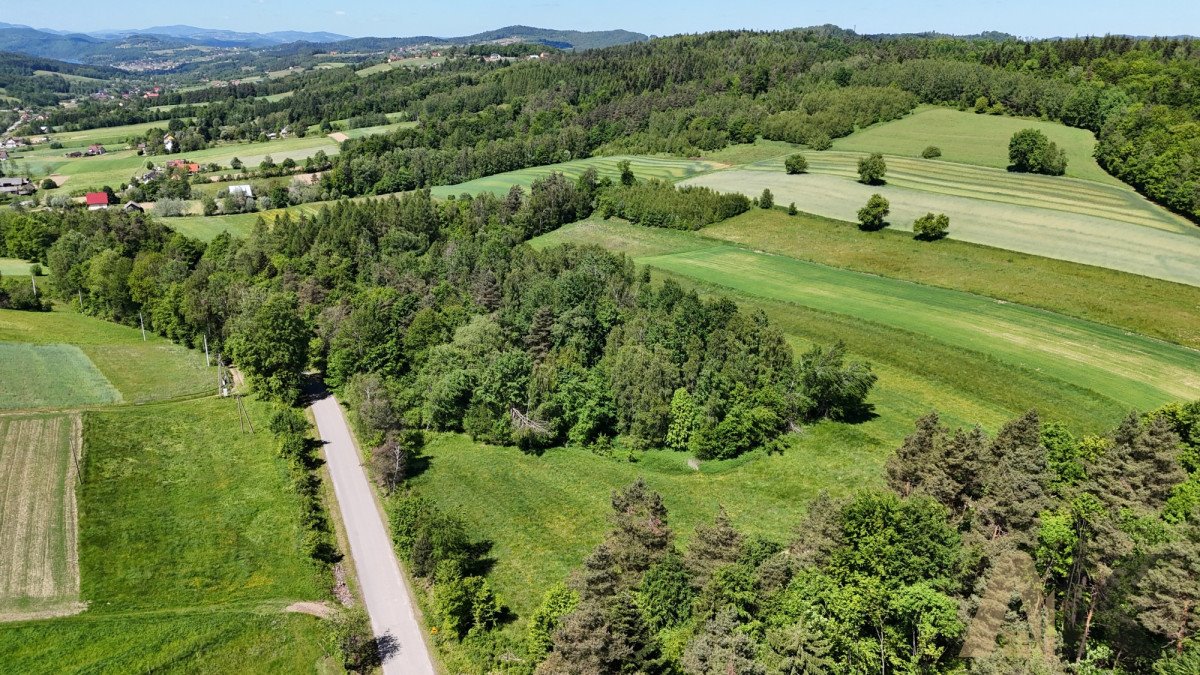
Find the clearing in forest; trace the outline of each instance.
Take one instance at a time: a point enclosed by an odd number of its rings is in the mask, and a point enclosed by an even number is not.
[[[629,161],[632,172],[640,180],[655,179],[674,182],[721,168],[719,163],[707,160],[627,155],[590,158],[506,172],[454,185],[432,188],[432,195],[439,198],[487,192],[502,196],[515,185],[528,190],[533,181],[555,173],[562,173],[567,179],[574,180],[590,167],[596,169],[600,177],[620,178],[619,162]]]
[[[0,622],[69,614],[81,611],[78,548],[76,493],[81,447],[81,422],[78,414],[64,415],[0,416]]]

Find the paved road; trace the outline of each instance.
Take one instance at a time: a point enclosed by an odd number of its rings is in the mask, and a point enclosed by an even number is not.
[[[367,610],[377,637],[389,636],[396,649],[384,663],[384,675],[435,675],[435,670],[406,580],[402,574],[386,526],[342,410],[333,395],[328,395],[311,405],[320,437],[325,443],[325,452]]]

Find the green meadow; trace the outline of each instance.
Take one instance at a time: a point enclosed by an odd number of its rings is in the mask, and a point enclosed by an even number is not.
[[[943,161],[1003,169],[1008,166],[1008,142],[1013,134],[1022,129],[1033,128],[1041,131],[1067,153],[1067,176],[1120,185],[1119,181],[1111,176],[1098,165],[1093,155],[1096,139],[1090,131],[1042,120],[983,114],[940,107],[923,106],[911,114],[895,121],[875,125],[834,141],[833,149],[860,152],[880,152],[884,154],[919,158],[926,147],[933,145],[941,149]]]
[[[546,177],[552,173],[560,173],[573,181],[589,168],[595,169],[601,177],[619,178],[620,172],[618,165],[621,161],[630,161],[633,173],[640,179],[655,179],[675,182],[715,170],[720,167],[713,161],[651,156],[616,155],[584,159],[502,173],[454,185],[436,187],[431,190],[435,197],[443,198],[465,194],[475,194],[487,192],[503,197],[514,185],[528,189],[534,180]]]
[[[50,312],[26,312],[0,310],[0,379],[5,384],[0,390],[0,408],[66,407],[118,402],[140,403],[215,391],[215,372],[205,366],[203,352],[185,348],[148,332],[144,342],[138,329],[96,319],[63,308]]]

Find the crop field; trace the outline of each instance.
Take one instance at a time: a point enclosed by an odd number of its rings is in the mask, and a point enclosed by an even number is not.
[[[144,343],[139,330],[81,315],[69,310],[62,309],[51,312],[0,311],[0,378],[5,385],[0,391],[0,408],[63,407],[117,402],[140,403],[196,394],[211,390],[215,385],[215,372],[205,367],[203,351],[190,350],[149,333]]]
[[[1088,214],[995,201],[979,197],[992,189],[985,176],[981,176],[974,197],[912,189],[895,184],[868,186],[839,175],[808,174],[793,176],[765,167],[726,170],[689,179],[686,183],[756,196],[769,187],[778,204],[795,203],[803,211],[841,220],[855,221],[857,211],[873,192],[888,198],[892,209],[888,221],[896,228],[909,230],[914,219],[928,212],[946,213],[951,218],[950,237],[984,245],[1119,270],[1192,285],[1200,285],[1200,227],[1178,232],[1159,227],[1138,225]],[[1099,184],[1061,179],[1064,192],[1078,185],[1095,186]],[[1006,172],[979,169],[999,182],[1010,177]]]
[[[77,514],[75,489],[78,476],[81,424],[78,414],[31,416],[0,416],[0,620],[29,616],[47,616],[81,611],[77,541]]]
[[[300,502],[265,428],[270,406],[250,399],[245,402],[259,434],[241,433],[234,401],[206,399],[85,413],[83,479],[79,494],[79,563],[82,599],[88,603],[88,611],[76,617],[11,624],[0,630],[0,653],[6,654],[6,666],[28,673],[49,662],[64,670],[96,672],[140,672],[169,669],[193,672],[292,672],[322,670],[326,661],[324,627],[314,618],[282,614],[282,608],[297,600],[323,600],[322,583],[304,552]]]
[[[512,186],[517,185],[527,189],[533,181],[556,172],[561,173],[572,181],[589,168],[595,168],[601,177],[619,178],[620,173],[617,164],[625,159],[631,162],[631,169],[639,179],[656,179],[674,182],[711,171],[720,166],[710,161],[663,157],[622,155],[590,158],[502,173],[454,185],[436,187],[431,191],[435,197],[444,198],[451,196],[489,192],[498,195],[506,194]]]
[[[842,268],[978,294],[1103,323],[1194,348],[1200,348],[1200,288],[1102,268],[1026,254],[949,239],[932,244],[915,240],[911,235],[891,228],[876,232],[861,232],[855,224],[803,213],[791,217],[779,208],[768,210],[757,209],[705,228],[699,234],[705,238],[724,240],[751,248]]]
[[[1093,155],[1096,139],[1090,131],[1041,120],[981,114],[938,107],[923,107],[904,118],[870,127],[834,141],[833,149],[862,152],[879,152],[889,155],[920,157],[924,147],[935,145],[942,151],[941,160],[1004,169],[1008,166],[1008,143],[1013,133],[1026,128],[1038,129],[1067,153],[1067,176],[1120,185],[1119,181],[1108,174],[1098,165]]]

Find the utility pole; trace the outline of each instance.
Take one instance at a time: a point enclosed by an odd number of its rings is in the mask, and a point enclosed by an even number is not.
[[[35,299],[37,298],[38,292],[36,281],[36,277],[31,275],[31,281],[33,293]]]
[[[81,290],[77,289],[79,308],[80,312],[84,311],[83,310],[83,306],[82,295]]]
[[[144,324],[143,316],[141,311],[139,311],[139,320],[143,341],[146,342],[147,340]]]
[[[207,335],[206,332],[203,336],[205,354],[206,358],[206,367],[211,367],[211,362],[209,354],[209,350],[207,340]]]

